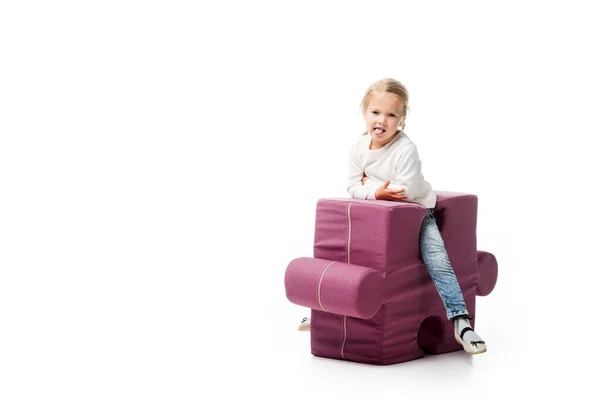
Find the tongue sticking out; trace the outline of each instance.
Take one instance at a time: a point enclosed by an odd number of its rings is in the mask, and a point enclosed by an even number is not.
[[[381,128],[375,128],[374,131],[375,134],[379,135],[383,133],[385,131]]]

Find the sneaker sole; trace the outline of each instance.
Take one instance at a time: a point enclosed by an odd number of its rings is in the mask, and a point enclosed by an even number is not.
[[[454,331],[454,336],[456,341],[463,346],[463,348],[468,354],[472,354],[472,355],[485,353],[487,350],[487,346],[483,344],[483,349],[476,351],[470,351],[471,349],[467,342],[463,341],[458,335],[456,331]]]

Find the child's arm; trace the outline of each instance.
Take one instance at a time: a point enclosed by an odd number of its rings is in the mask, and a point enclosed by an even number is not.
[[[347,188],[348,192],[353,199],[374,200],[377,187],[370,187],[362,184],[362,178],[364,177],[364,173],[358,159],[357,148],[356,144],[352,146],[349,157],[348,177]]]
[[[413,201],[417,195],[423,181],[423,177],[421,169],[421,163],[416,146],[413,144],[406,147],[399,156],[394,171],[394,176],[389,186],[388,187],[392,189],[404,189],[404,194],[408,195],[407,201]]]

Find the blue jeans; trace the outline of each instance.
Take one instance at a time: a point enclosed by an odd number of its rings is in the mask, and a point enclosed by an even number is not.
[[[446,310],[446,314],[449,320],[458,315],[464,315],[468,314],[462,293],[453,269],[450,263],[446,249],[433,212],[433,207],[428,212],[423,221],[421,228],[419,241],[421,257],[429,272]]]

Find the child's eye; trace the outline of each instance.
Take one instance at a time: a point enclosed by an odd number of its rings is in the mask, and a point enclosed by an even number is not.
[[[389,114],[389,116],[394,118],[397,116],[394,114]]]
[[[378,111],[372,111],[372,114],[377,115],[378,113]]]

